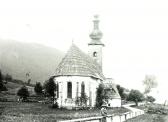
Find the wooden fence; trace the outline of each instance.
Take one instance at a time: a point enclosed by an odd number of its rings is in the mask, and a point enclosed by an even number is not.
[[[104,122],[104,119],[106,119],[106,122],[123,122],[127,120],[143,114],[144,114],[144,111],[138,111],[136,112],[128,112],[118,115],[108,115],[104,118],[103,116],[96,117],[92,117],[77,119],[69,120],[59,121],[62,122]]]

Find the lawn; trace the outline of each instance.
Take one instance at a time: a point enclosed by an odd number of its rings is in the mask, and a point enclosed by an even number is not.
[[[168,122],[168,118],[167,115],[152,114],[147,114],[149,113],[142,115],[131,119],[126,121],[127,122]]]
[[[128,122],[168,122],[168,116],[167,114],[163,114],[163,112],[166,113],[168,113],[168,107],[166,106],[164,106],[160,104],[148,104],[145,106],[135,106],[133,107],[140,109],[145,110],[148,112],[145,114],[132,119],[125,121]]]
[[[33,121],[40,122],[46,122],[51,121],[53,122],[59,120],[63,120],[79,118],[90,117],[96,116],[100,116],[100,111],[99,109],[85,110],[74,110],[58,109],[54,109],[45,104],[37,103],[27,103],[9,102],[0,102],[0,121],[3,122],[20,122],[24,121],[29,122]],[[117,114],[126,112],[130,110],[128,110],[124,108],[117,108],[113,109],[108,109],[108,114]]]

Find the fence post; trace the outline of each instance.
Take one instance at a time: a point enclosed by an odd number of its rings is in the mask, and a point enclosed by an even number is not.
[[[113,116],[111,116],[111,122],[113,122]]]

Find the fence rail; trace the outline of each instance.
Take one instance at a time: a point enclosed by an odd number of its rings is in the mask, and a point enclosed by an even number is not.
[[[143,114],[144,114],[144,111],[140,111],[134,112],[130,111],[132,112],[128,112],[118,115],[113,115],[115,114],[111,115],[107,115],[106,117],[100,116],[96,117],[92,117],[77,119],[68,120],[58,121],[61,122],[104,122],[104,118],[106,121],[107,122],[123,122],[127,120]]]

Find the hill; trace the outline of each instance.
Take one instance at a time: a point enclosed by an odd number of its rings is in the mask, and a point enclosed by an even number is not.
[[[60,51],[54,48],[49,47],[38,44],[31,43],[27,43],[19,42],[11,40],[2,40],[1,38],[0,43],[0,68],[4,74],[8,73],[9,74],[15,79],[19,79],[24,81],[24,82],[28,80],[29,78],[31,79],[31,83],[39,82],[43,82],[48,79],[51,75],[53,75],[55,70],[57,66],[61,60],[64,54]],[[30,75],[25,75],[28,74]]]

